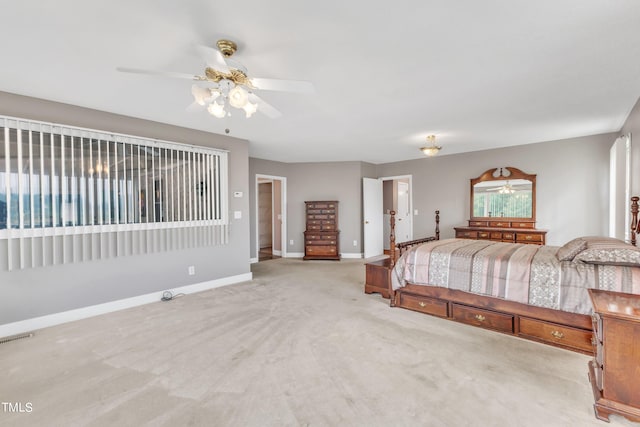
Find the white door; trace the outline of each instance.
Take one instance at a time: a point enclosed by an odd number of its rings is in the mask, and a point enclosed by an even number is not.
[[[412,240],[411,233],[412,235],[409,189],[409,182],[397,181],[397,206],[395,230],[396,243],[399,243]]]
[[[364,250],[364,258],[368,258],[384,254],[383,247],[383,191],[382,180],[367,178],[363,178],[363,204],[364,240],[363,244]]]

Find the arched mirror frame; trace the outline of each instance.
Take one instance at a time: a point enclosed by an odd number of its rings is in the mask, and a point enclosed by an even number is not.
[[[496,168],[488,170],[478,177],[470,180],[470,220],[487,220],[492,219],[509,220],[535,222],[536,214],[536,174],[528,174],[514,167],[506,167],[502,168]],[[514,180],[517,179],[529,180],[532,184],[532,213],[531,218],[497,217],[475,217],[473,212],[474,202],[474,185],[481,182],[494,181]],[[509,173],[505,177],[505,170]]]

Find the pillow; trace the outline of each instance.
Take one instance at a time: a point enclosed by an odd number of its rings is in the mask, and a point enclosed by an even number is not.
[[[568,242],[557,250],[556,256],[559,261],[573,261],[575,256],[587,248],[587,241],[581,238],[577,238]]]
[[[587,248],[575,255],[574,261],[581,261],[586,263],[606,265],[627,266],[636,266],[640,267],[640,249],[617,239],[605,237],[583,237],[582,239],[586,242]]]

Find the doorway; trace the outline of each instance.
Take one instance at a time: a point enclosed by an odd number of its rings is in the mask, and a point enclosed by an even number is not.
[[[373,179],[363,178],[364,228],[364,258],[374,257],[390,251],[390,214],[392,210],[396,211],[395,234],[397,243],[411,240],[413,235],[412,192],[412,175],[403,175]],[[373,220],[377,217],[381,217],[381,220]],[[375,185],[376,180],[379,184]]]
[[[286,255],[286,183],[286,178],[273,176],[261,175],[256,175],[256,253],[255,258],[258,262],[287,256]]]

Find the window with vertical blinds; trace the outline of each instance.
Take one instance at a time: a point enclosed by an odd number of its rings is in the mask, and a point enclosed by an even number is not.
[[[143,138],[5,117],[0,116],[0,239],[22,238],[89,233],[122,232],[225,225],[227,221],[227,151],[219,150]],[[9,253],[14,245],[8,244],[6,249]]]

